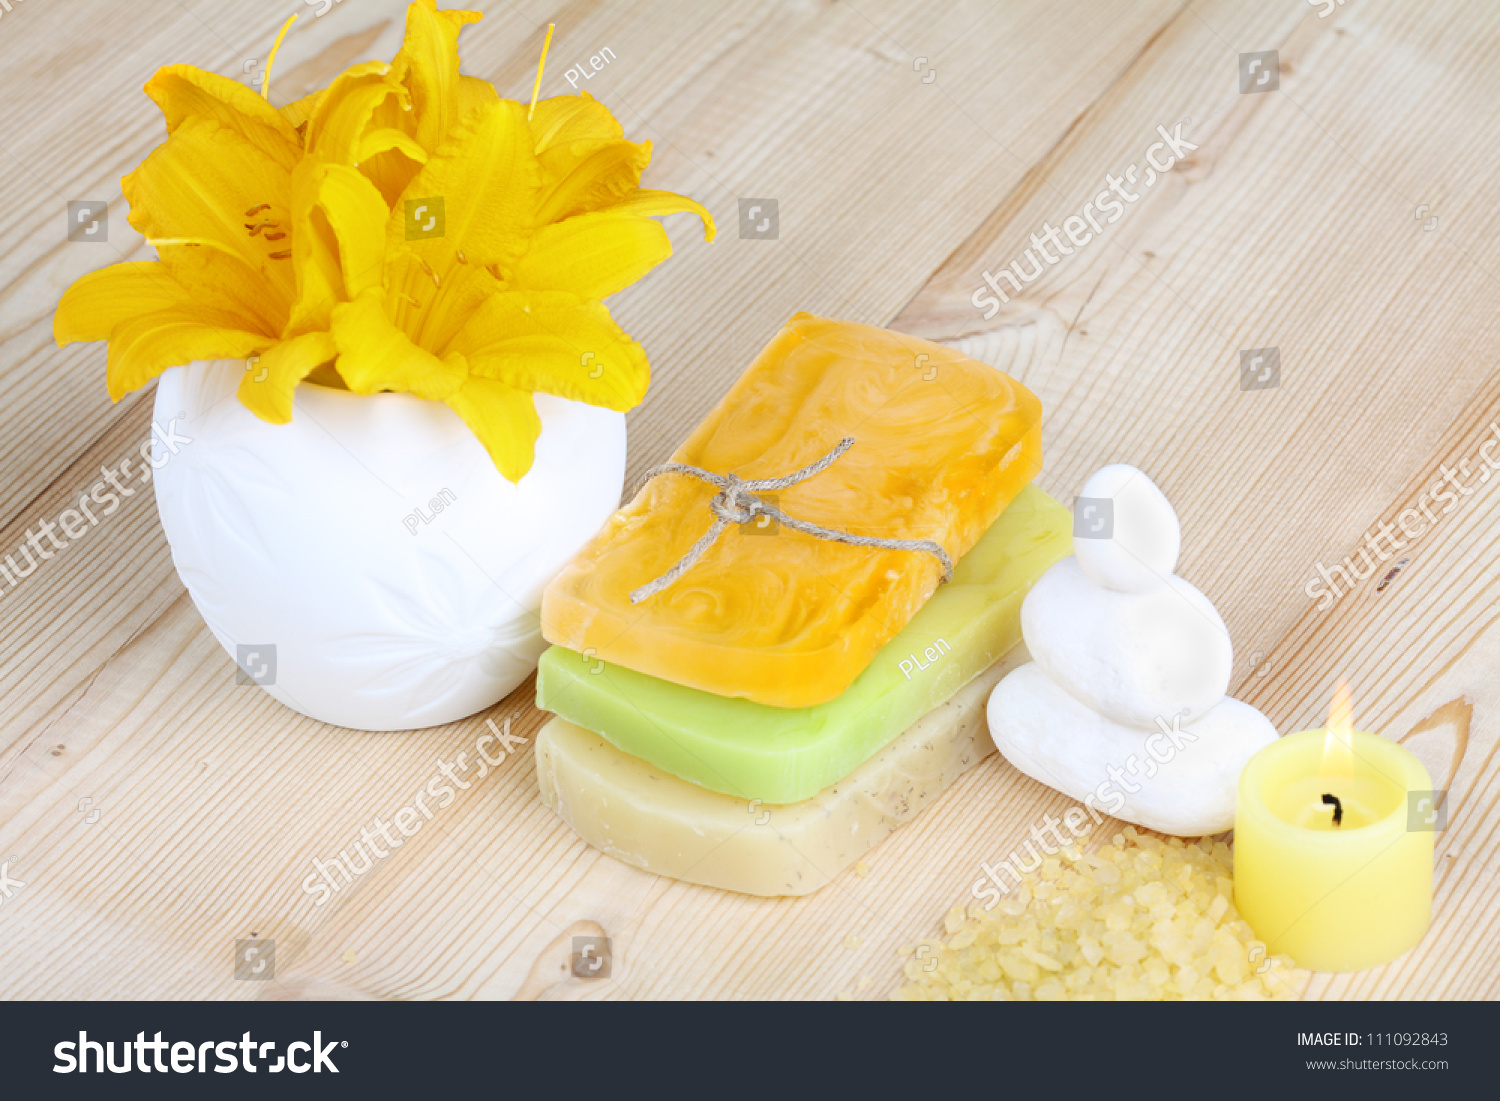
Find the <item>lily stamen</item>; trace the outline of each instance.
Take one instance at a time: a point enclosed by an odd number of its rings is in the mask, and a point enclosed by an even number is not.
[[[262,78],[261,93],[263,99],[269,100],[269,85],[271,72],[283,41],[290,27],[297,19],[295,12],[281,27],[270,52]]]

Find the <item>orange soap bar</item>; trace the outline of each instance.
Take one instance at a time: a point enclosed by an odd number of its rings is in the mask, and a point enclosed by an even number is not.
[[[812,463],[852,436],[855,445],[819,475],[762,498],[796,519],[850,534],[938,542],[956,563],[1041,468],[1039,401],[1015,379],[946,347],[874,327],[798,314],[793,317],[679,449],[672,460],[748,480],[784,476]],[[694,476],[659,474],[605,524],[544,591],[542,634],[555,644],[684,686],[786,708],[810,707],[837,698],[932,595],[944,571],[930,552],[852,546],[767,523],[732,525],[673,585],[634,605],[629,594],[668,571],[711,526],[716,487]]]

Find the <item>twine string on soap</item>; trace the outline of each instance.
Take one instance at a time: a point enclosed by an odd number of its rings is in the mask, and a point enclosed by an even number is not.
[[[784,489],[823,472],[855,444],[853,437],[845,437],[833,450],[814,462],[790,474],[775,478],[742,480],[734,474],[723,475],[689,464],[671,462],[655,467],[646,474],[646,482],[662,474],[683,474],[693,476],[718,487],[720,492],[710,499],[708,506],[715,518],[710,528],[674,565],[659,577],[631,592],[631,603],[640,603],[673,584],[710,548],[729,525],[750,523],[763,514],[793,530],[822,539],[856,546],[924,552],[936,556],[943,568],[943,583],[952,578],[953,570],[952,560],[939,543],[931,540],[904,540],[852,534],[825,528],[790,516],[759,498],[757,493]]]

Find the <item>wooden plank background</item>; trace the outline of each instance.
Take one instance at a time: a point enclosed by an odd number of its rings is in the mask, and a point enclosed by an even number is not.
[[[720,240],[706,246],[687,217],[668,221],[678,256],[610,305],[653,356],[653,390],[630,418],[630,480],[670,451],[790,313],[802,308],[961,343],[1024,380],[1046,407],[1044,489],[1067,499],[1097,465],[1126,460],[1147,469],[1175,502],[1186,532],[1181,572],[1218,602],[1237,646],[1236,690],[1286,731],[1320,724],[1336,676],[1352,681],[1358,725],[1411,744],[1450,794],[1433,929],[1419,948],[1387,968],[1309,982],[1307,997],[1485,998],[1500,995],[1497,893],[1500,505],[1483,484],[1403,553],[1410,563],[1382,590],[1373,579],[1320,613],[1303,587],[1480,446],[1500,416],[1496,347],[1500,209],[1487,193],[1500,175],[1500,9],[1481,1],[1319,3],[1243,0],[595,3],[495,2],[462,42],[465,69],[524,99],[547,21],[558,23],[543,94],[566,93],[565,66],[608,45],[618,58],[586,85],[657,151],[645,182],[700,197],[720,220]],[[323,727],[242,686],[175,576],[149,493],[142,493],[0,600],[0,857],[26,886],[0,905],[0,994],[9,997],[697,998],[883,996],[900,980],[896,946],[931,934],[977,872],[1066,799],[991,759],[867,859],[871,867],[803,900],[755,900],[651,877],[587,849],[539,802],[529,749],[512,757],[366,875],[318,908],[300,886],[311,868],[400,806],[493,718],[531,737],[541,724],[528,683],[488,714],[429,731],[374,735]],[[159,115],[139,89],[158,65],[181,61],[252,79],[282,19],[301,11],[277,65],[272,99],[290,101],[354,61],[395,52],[404,6],[394,0],[343,0],[324,14],[291,0],[191,0],[146,6],[111,0],[15,0],[0,17],[0,246],[0,554],[141,443],[149,422],[150,391],[110,406],[103,386],[104,346],[53,347],[50,312],[69,281],[104,263],[151,254],[126,224],[118,180],[163,138]],[[969,301],[982,276],[1020,256],[1045,219],[1058,225],[1176,124],[1198,148],[1099,238],[1058,263],[987,322]],[[613,939],[612,977],[588,982],[567,976],[570,937],[588,932]],[[109,200],[108,244],[68,243],[64,208],[70,199]],[[232,980],[233,941],[274,937],[277,977],[267,984]],[[778,199],[779,240],[738,239],[738,197]],[[1239,350],[1279,347],[1281,386],[1241,392]],[[1240,95],[1239,53],[1278,50],[1279,89]]]

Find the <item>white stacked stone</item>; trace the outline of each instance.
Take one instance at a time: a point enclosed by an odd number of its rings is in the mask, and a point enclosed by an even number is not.
[[[1112,816],[1168,834],[1200,837],[1232,828],[1238,776],[1251,756],[1278,735],[1260,711],[1226,696],[1234,658],[1228,632],[1212,603],[1198,589],[1174,574],[1180,549],[1180,526],[1170,502],[1144,473],[1126,464],[1103,467],[1087,481],[1080,497],[1112,501],[1112,528],[1106,537],[1088,537],[1091,522],[1081,522],[1072,556],[1057,563],[1037,582],[1022,606],[1022,630],[1033,661],[1012,672],[993,691],[986,712],[991,734],[1000,752],[1022,772]]]

